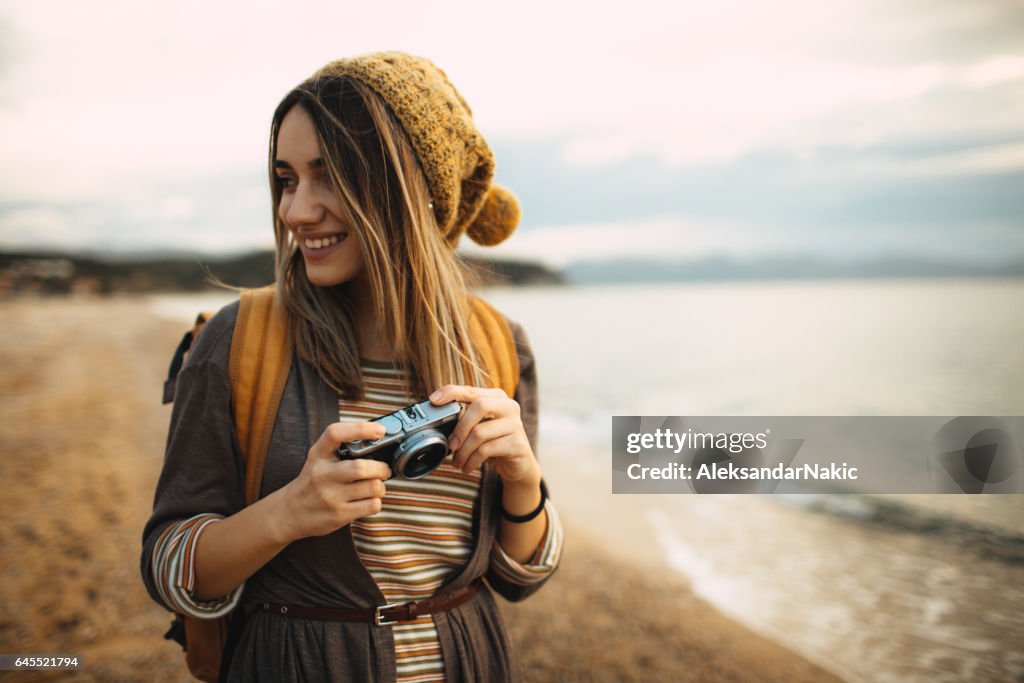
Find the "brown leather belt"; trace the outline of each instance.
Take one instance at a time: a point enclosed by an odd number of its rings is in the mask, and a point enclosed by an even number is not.
[[[478,592],[480,580],[478,579],[466,587],[453,591],[441,593],[431,598],[414,602],[387,604],[373,608],[355,609],[323,608],[283,605],[275,603],[263,603],[262,607],[263,611],[288,617],[318,620],[372,623],[381,626],[403,622],[414,621],[418,616],[449,610],[468,601]]]

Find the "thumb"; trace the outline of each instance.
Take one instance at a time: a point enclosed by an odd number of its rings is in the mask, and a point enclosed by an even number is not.
[[[380,423],[363,421],[361,422],[336,422],[329,425],[324,431],[309,452],[309,459],[326,459],[332,461],[337,461],[337,449],[343,444],[360,440],[375,440],[382,437],[385,433],[385,428]]]

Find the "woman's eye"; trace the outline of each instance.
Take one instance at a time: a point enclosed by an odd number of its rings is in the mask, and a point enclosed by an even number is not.
[[[293,183],[291,178],[286,176],[276,176],[275,180],[277,187],[282,188],[290,187]]]

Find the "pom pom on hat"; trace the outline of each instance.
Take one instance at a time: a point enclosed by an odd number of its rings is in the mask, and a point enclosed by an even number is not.
[[[518,200],[512,192],[503,186],[492,184],[484,200],[483,205],[471,223],[467,231],[468,236],[481,246],[494,246],[505,240],[515,229],[521,217],[521,208]]]

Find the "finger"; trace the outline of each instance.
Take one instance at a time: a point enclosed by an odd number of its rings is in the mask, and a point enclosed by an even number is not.
[[[334,462],[331,468],[331,477],[333,481],[346,484],[363,480],[373,480],[380,481],[391,477],[391,469],[385,463],[367,458],[350,458]]]
[[[350,509],[356,519],[374,515],[380,512],[383,506],[382,499],[375,497],[364,499],[350,503]]]
[[[499,438],[513,432],[516,426],[515,421],[509,418],[501,418],[478,423],[468,435],[463,445],[453,453],[452,467],[461,468],[482,444]]]
[[[507,395],[499,388],[484,388],[462,385],[449,384],[440,388],[430,395],[429,400],[436,405],[442,405],[454,401],[458,401],[462,403],[471,403],[478,398],[483,396],[502,397]]]
[[[374,440],[383,436],[386,430],[380,423],[361,421],[359,422],[336,422],[328,425],[310,451],[310,456],[325,459],[335,459],[335,453],[341,444],[359,440]]]
[[[500,418],[518,411],[518,404],[510,399],[493,396],[486,396],[473,401],[461,416],[448,440],[449,446],[452,450],[458,450],[466,440],[470,432],[482,421]]]
[[[509,434],[480,445],[466,462],[461,469],[462,473],[469,474],[489,459],[502,456],[512,452],[515,444],[515,440],[514,435]]]
[[[371,498],[377,498],[384,499],[386,492],[386,486],[382,480],[374,478],[354,481],[346,485],[344,491],[344,495],[347,500],[351,502],[355,502]]]

